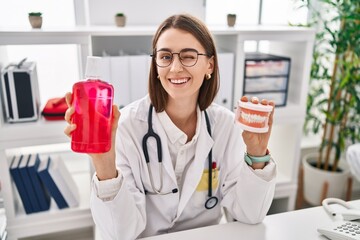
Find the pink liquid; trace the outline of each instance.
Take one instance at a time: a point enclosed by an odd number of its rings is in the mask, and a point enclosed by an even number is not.
[[[114,91],[112,85],[98,79],[94,80],[92,79],[81,82],[79,82],[73,85],[73,104],[75,108],[75,112],[72,117],[72,121],[77,127],[72,133],[71,147],[73,151],[84,153],[101,153],[108,152],[111,147],[112,110],[113,100],[113,93]]]

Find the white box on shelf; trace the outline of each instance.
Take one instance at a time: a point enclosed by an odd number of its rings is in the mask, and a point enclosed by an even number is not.
[[[131,102],[130,78],[129,65],[129,60],[128,56],[112,56],[107,58],[111,59],[110,60],[110,81],[114,88],[114,103],[115,103],[121,108],[125,106]]]

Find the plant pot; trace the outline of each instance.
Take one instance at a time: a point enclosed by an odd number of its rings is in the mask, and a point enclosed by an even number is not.
[[[233,27],[235,25],[236,21],[236,15],[227,15],[227,23],[229,27]]]
[[[34,28],[41,28],[42,24],[42,16],[29,16],[29,21],[33,29]]]
[[[115,16],[115,20],[116,26],[120,27],[124,27],[126,23],[126,16]]]
[[[311,153],[304,156],[302,161],[304,174],[303,178],[304,184],[304,193],[303,191],[305,201],[310,204],[315,206],[320,205],[324,197],[325,198],[332,197],[337,198],[344,199],[346,194],[348,178],[350,177],[350,173],[349,169],[343,169],[338,172],[327,171],[314,167],[317,161],[318,153]]]

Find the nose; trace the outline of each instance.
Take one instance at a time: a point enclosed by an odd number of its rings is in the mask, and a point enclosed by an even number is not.
[[[173,53],[173,60],[171,64],[171,67],[170,71],[175,72],[181,72],[183,69],[182,62],[181,64],[180,58],[178,53]],[[176,58],[175,56],[176,54]]]

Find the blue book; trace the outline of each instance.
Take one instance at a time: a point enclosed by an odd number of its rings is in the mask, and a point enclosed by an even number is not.
[[[32,184],[31,179],[28,172],[27,167],[28,162],[31,156],[32,155],[23,155],[21,162],[19,164],[18,168],[25,187],[25,189],[28,195],[32,206],[33,212],[37,212],[41,211],[40,204],[38,201],[37,197],[36,199],[36,194]]]
[[[41,211],[45,211],[49,209],[50,207],[50,196],[47,190],[44,185],[41,181],[38,175],[37,171],[40,164],[40,159],[38,154],[31,154],[27,164],[27,170],[34,190],[36,194],[36,197],[40,205],[40,207]]]
[[[17,189],[20,196],[21,201],[23,204],[26,214],[30,214],[30,213],[34,212],[34,211],[31,204],[30,199],[26,190],[20,174],[18,167],[23,157],[22,155],[20,156],[15,156],[12,160],[12,162],[10,166],[10,173]]]
[[[42,156],[40,158],[41,160],[40,164],[38,168],[38,174],[41,180],[49,192],[50,194],[54,199],[59,209],[68,208],[69,206],[61,192],[52,177],[49,171],[50,163],[51,165],[51,160],[50,156],[46,156],[46,158],[42,160]]]

